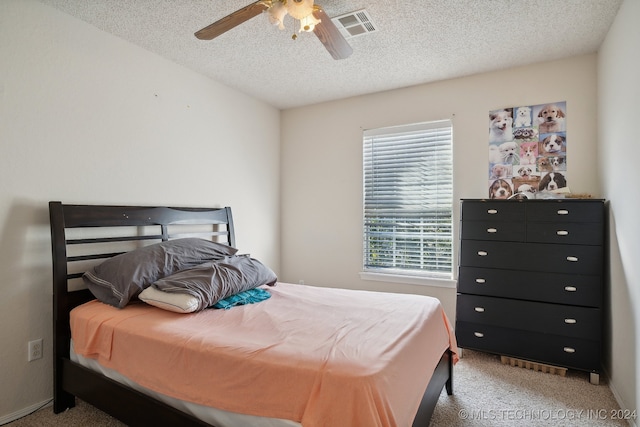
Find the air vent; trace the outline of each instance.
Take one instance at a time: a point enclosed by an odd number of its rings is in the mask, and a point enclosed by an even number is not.
[[[376,32],[377,28],[372,21],[370,16],[366,10],[362,9],[357,11],[335,17],[331,19],[346,39],[367,34],[372,32]]]

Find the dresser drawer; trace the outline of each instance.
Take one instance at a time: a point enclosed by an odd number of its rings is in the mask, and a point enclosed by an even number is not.
[[[499,221],[466,221],[461,224],[461,239],[481,240],[510,241],[524,242],[526,235],[526,222]]]
[[[462,240],[460,251],[460,266],[506,269],[514,270],[532,271],[551,272],[571,274],[596,275],[601,274],[603,255],[603,250],[601,246],[588,246],[510,242],[500,242],[469,240]]]
[[[603,231],[601,227],[596,226],[592,223],[554,222],[528,222],[526,225],[526,239],[528,242],[551,243],[585,245],[603,245]]]
[[[601,308],[603,295],[601,276],[591,276],[581,275],[493,269],[470,267],[460,267],[458,281],[458,292],[471,294],[503,297],[508,298]]]
[[[594,340],[588,340],[541,333],[524,331],[515,329],[462,322],[456,322],[456,336],[459,347],[485,351],[547,364],[590,371],[601,371],[600,363],[601,345],[600,341]]]
[[[481,296],[458,294],[456,313],[456,320],[472,323],[506,327],[534,332],[550,333],[569,337],[599,340],[601,335],[601,310],[594,308],[581,307]]]
[[[604,220],[604,204],[600,201],[580,201],[576,200],[570,201],[560,201],[541,201],[539,202],[533,201],[527,204],[527,221],[542,221],[565,222],[583,222],[602,223]]]
[[[518,221],[525,221],[525,206],[522,202],[516,201],[468,201],[462,200],[462,211],[461,218],[465,221],[471,220],[474,221]]]

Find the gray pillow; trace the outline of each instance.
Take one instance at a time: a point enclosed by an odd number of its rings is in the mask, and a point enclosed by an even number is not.
[[[220,260],[209,261],[198,266],[180,271],[154,282],[152,287],[167,293],[187,294],[197,299],[198,305],[195,311],[202,310],[215,304],[219,301],[233,295],[264,285],[274,286],[278,279],[274,272],[259,261],[247,255],[226,256]]]
[[[237,249],[218,243],[198,238],[183,238],[154,244],[112,257],[84,273],[83,279],[88,288],[97,299],[103,302],[119,308],[124,307],[144,289],[157,280],[181,270],[196,266],[208,261],[219,260],[236,253]]]

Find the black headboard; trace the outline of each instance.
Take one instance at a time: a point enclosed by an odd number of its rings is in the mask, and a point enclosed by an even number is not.
[[[54,296],[68,293],[68,280],[80,278],[85,270],[81,264],[95,260],[99,261],[142,245],[182,237],[193,236],[212,239],[235,247],[235,239],[232,216],[230,208],[194,208],[172,207],[130,206],[69,205],[53,201],[49,203],[52,244]],[[100,228],[100,233],[77,233],[77,237],[70,236],[70,231],[83,231]],[[74,263],[81,268],[73,268]],[[108,250],[118,248],[116,252]],[[174,233],[170,227],[176,228]],[[204,226],[209,228],[196,228]]]
[[[59,375],[63,358],[68,358],[70,339],[69,313],[74,307],[95,298],[84,286],[74,286],[76,281],[80,285],[82,275],[89,267],[105,259],[142,246],[181,237],[199,237],[209,239],[235,247],[235,237],[231,211],[230,207],[218,208],[197,208],[175,207],[83,205],[69,205],[53,200],[49,205],[52,247],[53,277],[54,371],[54,382],[60,381]]]

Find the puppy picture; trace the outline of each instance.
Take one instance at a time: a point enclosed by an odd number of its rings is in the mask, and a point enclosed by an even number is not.
[[[548,159],[553,171],[565,171],[566,169],[566,165],[565,156],[551,156],[553,157],[548,157]]]
[[[503,109],[501,110],[494,110],[489,113],[489,141],[491,142],[500,143],[513,140],[513,122],[512,109]]]
[[[502,158],[498,145],[491,144],[489,147],[489,163],[492,164],[502,163]]]
[[[517,143],[513,141],[505,142],[499,145],[498,147],[502,163],[509,164],[517,164],[520,162],[519,147]]]
[[[525,127],[530,127],[532,124],[532,119],[531,115],[532,111],[531,107],[527,106],[519,107],[515,110],[515,120],[514,125],[516,128]]]
[[[531,177],[533,173],[533,172],[531,168],[532,167],[522,166],[518,169],[518,176],[522,178],[527,179]]]
[[[551,154],[565,152],[566,150],[566,141],[564,136],[557,134],[552,134],[547,136],[541,140],[539,150],[540,154]]]
[[[513,195],[513,190],[510,183],[504,179],[496,179],[490,184],[489,191],[489,199],[507,199]]]
[[[538,130],[532,127],[526,127],[522,128],[518,128],[514,129],[513,134],[515,139],[523,142],[528,141],[538,141],[538,134],[539,136]]]
[[[517,188],[517,192],[524,192],[535,193],[538,191],[537,187],[533,187],[532,185],[528,184],[522,184]]]
[[[537,171],[542,172],[552,172],[553,168],[550,162],[548,157],[542,156],[537,158],[536,165]]]
[[[514,199],[523,200],[521,199],[535,198],[535,194],[533,194],[537,192],[537,182],[535,185],[527,184],[523,184],[517,185],[514,181]]]
[[[504,179],[510,177],[512,173],[512,167],[511,165],[501,164],[495,164],[491,169],[490,179]]]
[[[547,104],[540,110],[537,116],[538,122],[539,132],[542,133],[561,132],[565,131],[565,113],[560,104]]]
[[[538,142],[530,142],[528,143],[522,143],[520,146],[520,165],[534,165],[538,156]]]
[[[512,179],[512,182],[514,193],[522,192],[526,191],[532,193],[537,193],[540,180],[540,176],[533,174],[525,177],[517,176]]]
[[[541,179],[538,187],[539,191],[551,191],[566,187],[567,183],[565,178],[563,174],[555,172],[550,172],[545,175]]]

